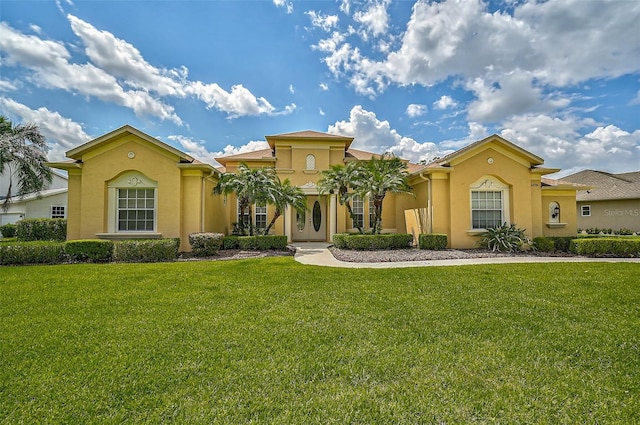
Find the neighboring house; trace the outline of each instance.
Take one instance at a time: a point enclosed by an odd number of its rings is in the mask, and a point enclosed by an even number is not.
[[[0,225],[10,223],[15,223],[24,218],[66,218],[67,202],[67,186],[68,182],[66,177],[54,172],[52,178],[52,183],[39,193],[33,193],[22,196],[12,196],[7,212],[0,208]],[[6,195],[8,187],[8,179],[6,175],[0,175],[0,203],[4,202],[4,195]]]
[[[215,232],[230,233],[233,223],[239,221],[236,196],[211,196],[221,172],[128,125],[66,152],[71,161],[49,164],[69,172],[68,239],[95,238],[181,237],[181,250],[189,250],[187,236],[193,232]],[[576,190],[584,186],[544,179],[544,175],[560,171],[543,167],[543,159],[494,134],[427,165],[407,164],[415,196],[390,194],[384,199],[382,232],[430,232],[447,234],[450,246],[456,248],[473,248],[486,228],[504,223],[515,223],[532,237],[544,235],[571,235],[576,233]],[[335,233],[354,231],[355,227],[343,206],[338,204],[335,195],[319,194],[317,182],[330,165],[369,159],[375,154],[349,148],[354,138],[311,131],[266,136],[269,149],[218,158],[225,172],[234,172],[241,162],[253,167],[273,167],[282,180],[287,178],[306,193],[308,212],[300,216],[289,208],[276,223],[272,233],[286,235],[289,241],[331,241]],[[371,208],[367,199],[355,199],[352,204],[358,221],[369,227]],[[253,208],[254,223],[265,223],[273,216],[272,206]]]
[[[577,194],[577,224],[579,229],[611,229],[615,231],[622,229],[628,229],[640,233],[640,171],[616,174],[593,170],[585,170],[563,178],[563,180],[582,184],[591,187],[587,190],[580,190]]]

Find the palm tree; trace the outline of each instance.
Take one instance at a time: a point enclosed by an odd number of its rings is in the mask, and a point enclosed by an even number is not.
[[[389,154],[384,154],[379,157],[374,157],[365,164],[364,178],[357,179],[354,183],[354,192],[358,194],[362,197],[367,197],[372,200],[374,208],[374,216],[372,234],[379,234],[382,229],[382,207],[385,196],[388,192],[413,194],[408,183],[408,173],[406,163],[399,158]]]
[[[364,170],[360,162],[349,162],[345,165],[332,165],[329,170],[322,171],[323,177],[318,181],[318,186],[320,194],[327,193],[336,194],[339,204],[345,206],[353,223],[361,234],[364,233],[364,229],[360,226],[355,218],[350,202],[355,193],[348,190],[358,184],[358,181],[362,179]]]
[[[13,125],[6,117],[0,116],[0,173],[8,176],[8,187],[2,207],[5,212],[8,208],[10,200],[14,196],[12,192],[14,176],[17,180],[17,190],[15,195],[21,196],[30,193],[37,193],[44,189],[52,180],[52,170],[46,165],[46,155],[47,147],[45,137],[41,134],[38,125],[31,123]]]
[[[268,168],[263,168],[251,169],[245,163],[241,163],[238,168],[236,173],[224,173],[213,190],[213,194],[217,195],[235,193],[238,199],[239,211],[238,225],[243,233],[245,228],[244,218],[244,214],[248,209],[249,223],[249,234],[253,237],[254,228],[253,224],[252,209],[253,204],[265,202],[264,188],[269,186],[271,181],[275,176],[275,170]]]
[[[297,211],[301,213],[306,210],[306,198],[303,192],[299,187],[291,186],[289,179],[285,179],[282,183],[276,175],[275,178],[265,191],[267,203],[274,205],[275,209],[274,216],[264,231],[264,235],[267,235],[269,231],[276,221],[283,213],[287,205],[291,206]]]

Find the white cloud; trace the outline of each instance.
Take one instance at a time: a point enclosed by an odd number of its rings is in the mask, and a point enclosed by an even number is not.
[[[284,7],[286,8],[286,12],[289,14],[293,12],[293,4],[291,1],[283,0],[273,0],[274,5],[277,7]]]
[[[408,116],[413,118],[424,115],[427,111],[427,109],[426,105],[418,104],[410,104],[406,109],[406,113]]]
[[[504,123],[505,129],[500,133],[503,137],[544,158],[548,166],[560,168],[587,168],[617,172],[637,170],[640,163],[640,130],[636,130],[630,133],[613,125],[603,126],[592,120],[569,116],[561,118],[540,114],[516,116]]]
[[[339,19],[337,15],[323,15],[318,13],[314,11],[308,11],[304,13],[309,16],[311,20],[312,25],[323,30],[324,31],[329,32],[337,26]]]
[[[319,113],[321,116],[325,116],[325,113],[323,109],[321,108],[319,108]]]
[[[458,105],[457,104],[453,98],[447,95],[443,95],[442,97],[433,104],[435,109],[444,110],[450,108],[456,107]]]
[[[42,28],[39,26],[34,24],[30,24],[29,26],[30,30],[37,34],[42,34]]]
[[[228,145],[220,151],[214,152],[209,151],[206,146],[204,141],[196,141],[188,137],[181,135],[170,135],[168,139],[179,144],[181,149],[182,150],[189,155],[205,163],[212,165],[216,167],[220,165],[214,158],[259,150],[268,149],[269,147],[268,143],[264,141],[251,141],[244,145],[237,147],[232,145]]]
[[[387,11],[387,6],[388,2],[377,3],[369,4],[369,8],[364,11],[359,11],[354,14],[353,19],[363,25],[365,37],[366,39],[366,35],[371,34],[376,37],[384,34],[388,31],[389,17]]]
[[[47,140],[50,150],[48,154],[48,159],[52,161],[64,160],[66,151],[71,149],[92,139],[83,129],[81,125],[69,119],[62,116],[58,112],[53,112],[44,107],[33,110],[25,105],[4,97],[0,97],[0,108],[4,114],[19,117],[17,121],[24,122],[33,122],[38,124],[41,132]]]
[[[207,106],[228,114],[230,118],[248,115],[277,115],[291,113],[296,107],[292,104],[279,111],[263,97],[257,97],[241,84],[234,85],[229,93],[214,83],[210,84],[188,80],[188,70],[185,66],[175,69],[159,69],[148,63],[134,46],[106,31],[101,31],[84,21],[72,15],[67,15],[71,28],[81,41],[91,62],[84,64],[71,63],[71,55],[62,43],[41,39],[35,36],[22,34],[4,23],[0,23],[0,50],[4,55],[7,64],[14,66],[24,66],[33,72],[30,81],[39,86],[65,90],[87,96],[93,96],[101,100],[130,108],[139,116],[151,116],[171,121],[178,125],[183,124],[174,107],[162,101],[161,97],[181,97],[192,96],[203,101]]]
[[[367,111],[358,105],[353,107],[350,113],[349,121],[339,121],[329,127],[327,132],[331,133],[354,137],[353,148],[378,153],[391,152],[398,156],[413,162],[418,162],[424,160],[429,160],[436,156],[440,156],[443,154],[435,143],[428,142],[420,143],[409,137],[401,136],[396,130],[392,128],[387,120],[379,120],[374,112]]]
[[[329,88],[328,84],[324,83],[320,83],[320,85],[319,86],[322,91],[328,91],[329,89]]]
[[[8,81],[4,80],[0,80],[0,91],[8,92],[9,91],[14,91],[18,89],[18,86],[13,82]]]
[[[294,94],[295,92],[295,90],[292,84],[289,85],[289,90],[291,94]]]

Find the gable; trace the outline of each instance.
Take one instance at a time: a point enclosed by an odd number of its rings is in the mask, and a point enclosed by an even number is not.
[[[471,144],[434,162],[441,166],[448,166],[452,167],[484,153],[488,150],[492,150],[499,153],[518,163],[528,168],[544,164],[544,160],[536,155],[516,145],[497,135],[493,135]]]

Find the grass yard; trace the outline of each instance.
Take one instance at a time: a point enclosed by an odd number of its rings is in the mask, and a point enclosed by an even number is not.
[[[198,423],[341,424],[574,423],[632,424],[640,421],[640,264],[527,264],[384,270],[349,270],[302,266],[289,257],[241,261],[0,267],[0,423]]]

